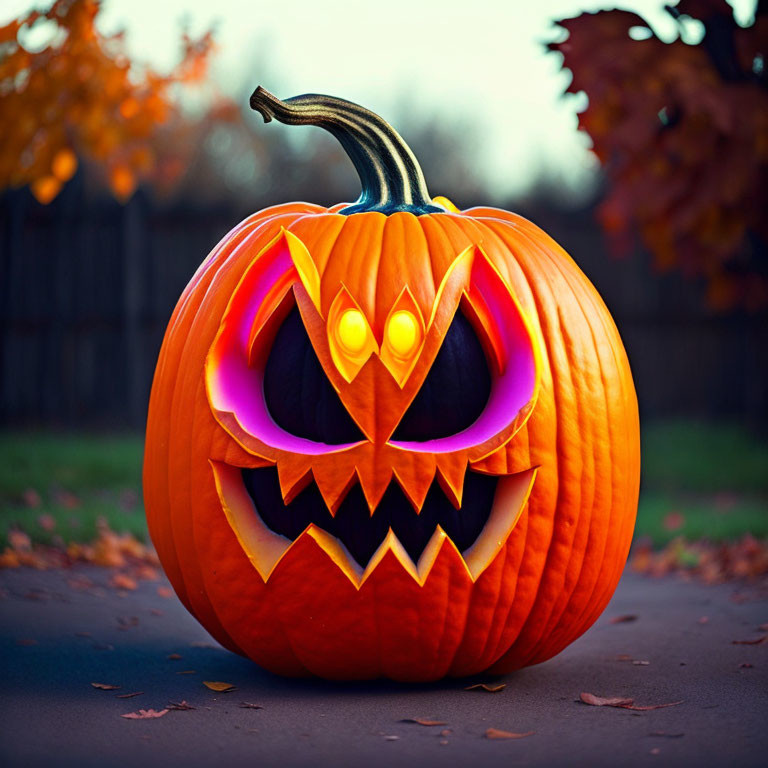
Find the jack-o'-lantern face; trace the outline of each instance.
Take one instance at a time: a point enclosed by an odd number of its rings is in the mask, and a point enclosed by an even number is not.
[[[588,628],[609,601],[627,557],[640,481],[637,405],[626,356],[612,320],[593,287],[570,258],[543,232],[519,216],[489,207],[460,211],[443,198],[431,199],[417,162],[400,137],[383,120],[360,107],[331,97],[303,96],[283,102],[260,89],[251,97],[254,108],[283,122],[319,124],[339,137],[361,176],[364,191],[358,203],[327,208],[300,202],[253,214],[224,237],[189,283],[170,321],[156,370],[148,417],[144,470],[145,504],[151,537],[171,583],[185,605],[223,645],[280,674],[352,679],[424,680],[510,670],[550,658]]]
[[[398,257],[398,270],[381,263],[382,254],[356,253],[361,264],[336,263],[342,250],[320,265],[297,235],[284,230],[252,261],[233,294],[206,364],[207,393],[218,422],[249,454],[264,460],[265,467],[240,468],[217,462],[212,464],[224,509],[242,546],[264,580],[300,536],[311,536],[357,586],[390,549],[414,578],[423,582],[446,538],[462,555],[473,578],[479,576],[506,541],[522,509],[535,474],[534,468],[502,476],[473,471],[471,465],[506,444],[529,416],[537,393],[538,349],[512,291],[480,248],[472,245],[453,257],[433,280],[433,291],[423,287],[424,265]],[[369,263],[392,275],[389,281],[357,294],[344,270],[365,271]],[[374,286],[377,275],[354,275],[357,285]]]

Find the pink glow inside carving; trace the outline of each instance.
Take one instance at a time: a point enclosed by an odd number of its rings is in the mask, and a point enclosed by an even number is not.
[[[479,419],[464,431],[451,436],[423,442],[402,442],[390,441],[392,445],[416,452],[439,453],[452,452],[482,443],[503,431],[529,402],[533,396],[536,384],[536,362],[531,338],[518,308],[503,280],[483,256],[475,259],[472,271],[472,289],[481,293],[491,313],[492,319],[501,342],[505,364],[502,372],[494,378],[488,404]]]
[[[221,331],[209,354],[206,371],[208,397],[214,410],[233,414],[240,425],[248,433],[269,446],[300,454],[316,455],[345,449],[349,445],[328,445],[295,436],[281,429],[273,420],[267,409],[263,394],[263,379],[268,350],[257,343],[254,357],[249,361],[249,344],[253,320],[272,290],[294,267],[285,238],[280,238],[273,246],[259,256],[248,269],[236,290],[225,317]]]
[[[232,413],[244,431],[266,445],[299,454],[316,455],[344,450],[356,444],[330,445],[295,436],[281,429],[269,414],[263,394],[263,378],[271,339],[257,337],[251,350],[253,323],[259,314],[264,317],[264,304],[295,268],[285,238],[280,238],[251,263],[235,291],[219,334],[209,354],[206,366],[206,381],[209,400],[215,412]],[[501,345],[504,368],[494,379],[488,404],[479,419],[467,429],[455,435],[424,442],[390,442],[395,446],[415,452],[440,453],[452,452],[480,444],[499,434],[514,421],[518,414],[531,400],[536,386],[536,362],[531,338],[518,308],[503,280],[484,257],[476,257],[472,272],[472,290],[481,294],[491,314],[491,321]]]

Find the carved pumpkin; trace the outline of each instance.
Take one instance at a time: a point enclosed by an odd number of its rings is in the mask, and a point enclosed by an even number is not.
[[[148,417],[144,485],[150,532],[163,565],[182,602],[223,645],[278,673],[346,679],[385,677],[415,681],[511,670],[552,657],[585,631],[604,609],[622,572],[633,531],[639,480],[638,412],[632,379],[618,332],[596,291],[568,255],[541,230],[519,216],[489,207],[459,211],[444,198],[430,199],[418,162],[396,132],[379,117],[350,102],[313,94],[282,101],[260,88],[250,101],[266,120],[321,126],[338,137],[359,172],[364,190],[357,203],[326,208],[300,202],[279,206],[252,215],[223,238],[188,284],[169,324],[155,375]]]

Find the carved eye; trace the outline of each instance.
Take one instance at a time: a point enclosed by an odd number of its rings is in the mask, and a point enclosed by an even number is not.
[[[426,441],[450,436],[466,429],[478,419],[487,404],[491,390],[491,375],[483,348],[469,320],[459,311],[455,316],[432,366],[421,388],[403,417],[392,437],[394,441]]]
[[[264,396],[268,411],[277,425],[293,435],[328,444],[340,444],[357,442],[365,438],[341,402],[335,390],[328,380],[316,355],[301,318],[298,308],[294,307],[287,316],[277,333],[268,357],[264,375]]]

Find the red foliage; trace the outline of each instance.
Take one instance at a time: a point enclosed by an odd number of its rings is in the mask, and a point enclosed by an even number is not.
[[[179,172],[178,164],[161,163],[155,146],[159,133],[183,129],[183,122],[175,95],[174,86],[198,82],[205,76],[213,44],[211,31],[196,40],[182,33],[182,56],[177,68],[168,75],[160,75],[147,66],[137,66],[125,53],[122,33],[107,37],[97,30],[97,18],[102,6],[97,0],[56,0],[47,12],[29,12],[0,29],[0,158],[0,188],[28,185],[39,202],[49,203],[76,171],[79,159],[88,160],[102,170],[114,195],[122,201],[130,197],[140,179],[155,179],[166,182],[169,176]],[[45,23],[53,28],[49,42],[41,51],[33,52],[23,46],[24,33],[31,27]]]
[[[706,32],[698,45],[689,45],[679,38],[668,44],[659,39],[640,15],[620,10],[586,13],[557,23],[569,33],[565,41],[548,45],[562,54],[574,77],[567,92],[586,92],[589,104],[579,116],[580,128],[590,135],[595,153],[607,173],[610,189],[599,211],[602,224],[618,250],[626,251],[632,229],[638,229],[661,269],[675,268],[708,279],[710,305],[723,310],[739,305],[754,309],[768,304],[766,185],[768,181],[768,82],[762,58],[768,53],[768,7],[760,2],[753,26],[739,27],[726,0],[683,0],[675,7],[665,9],[677,19],[688,16],[702,21]]]

